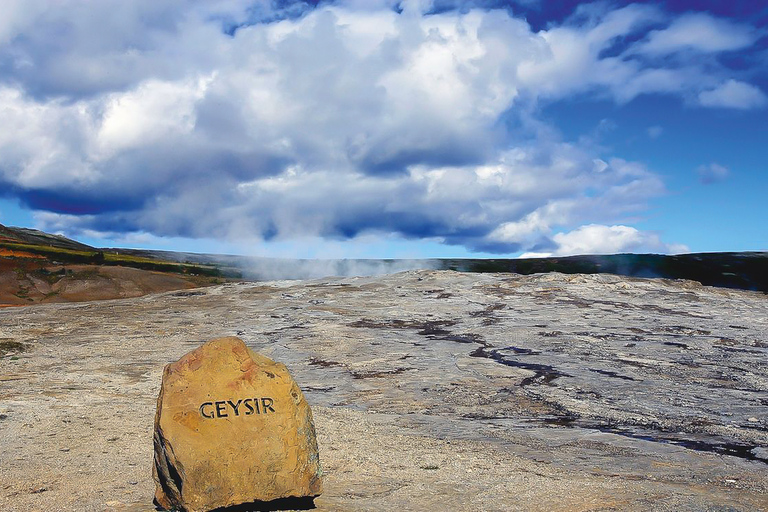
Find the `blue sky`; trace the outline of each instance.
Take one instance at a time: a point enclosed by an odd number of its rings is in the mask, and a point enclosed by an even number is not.
[[[281,257],[503,257],[628,252],[661,253],[768,250],[764,197],[768,196],[768,7],[761,2],[594,2],[527,0],[346,0],[317,2],[222,0],[62,1],[7,1],[0,27],[0,223],[59,232],[92,244]]]

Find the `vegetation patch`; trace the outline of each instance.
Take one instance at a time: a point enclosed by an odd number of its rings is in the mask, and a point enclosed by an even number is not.
[[[36,277],[47,282],[48,284],[52,285],[56,283],[64,277],[68,276],[73,274],[72,270],[68,271],[63,267],[56,270],[49,270],[44,268],[40,268],[33,271],[32,274]]]
[[[0,358],[7,355],[16,354],[24,352],[28,349],[28,345],[23,343],[8,339],[0,339]]]
[[[29,289],[29,288],[30,287],[20,286],[18,291],[13,294],[17,297],[21,299],[28,299]]]
[[[53,262],[62,263],[70,263],[123,266],[152,271],[167,272],[194,276],[223,277],[222,271],[217,267],[212,265],[181,263],[159,260],[117,252],[78,250],[59,247],[0,241],[0,249],[5,249],[11,251],[23,251],[46,258]],[[57,276],[47,276],[55,280]]]

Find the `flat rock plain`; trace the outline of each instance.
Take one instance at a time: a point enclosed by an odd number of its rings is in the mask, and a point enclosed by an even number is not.
[[[0,310],[0,414],[0,509],[14,511],[151,511],[154,486],[151,476],[153,415],[163,367],[212,337],[237,335],[255,350],[287,365],[313,409],[325,479],[325,493],[314,501],[318,510],[361,511],[394,510],[688,510],[768,510],[768,296],[761,293],[704,287],[695,282],[624,278],[608,275],[562,275],[465,274],[447,271],[412,271],[382,277],[230,284],[126,299],[75,304],[52,304]]]

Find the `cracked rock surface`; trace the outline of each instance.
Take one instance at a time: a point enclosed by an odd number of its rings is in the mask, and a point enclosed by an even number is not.
[[[768,296],[762,293],[702,287],[695,282],[635,279],[606,275],[561,275],[465,274],[447,271],[415,271],[380,277],[233,284],[121,300],[0,310],[0,377],[0,510],[152,510],[152,426],[163,366],[209,339],[230,334],[242,338],[250,348],[287,365],[313,410],[324,474],[324,494],[314,502],[319,510],[768,510]]]

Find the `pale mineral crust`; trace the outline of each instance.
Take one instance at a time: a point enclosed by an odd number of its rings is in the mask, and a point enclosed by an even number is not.
[[[0,355],[0,511],[152,512],[155,486],[151,473],[153,421],[164,366],[216,336],[235,335],[260,354],[286,364],[312,408],[323,465],[323,494],[314,500],[318,512],[405,511],[638,511],[768,511],[768,294],[708,287],[693,282],[597,275],[468,274],[448,271],[416,271],[376,277],[232,284],[121,300],[0,310],[0,346],[13,350]]]
[[[165,367],[157,405],[154,433],[154,472],[157,503],[167,509],[179,509],[191,512],[202,512],[231,505],[293,497],[317,497],[322,489],[318,449],[310,407],[285,366],[252,351],[237,337],[225,337],[212,340]]]

